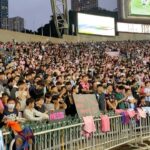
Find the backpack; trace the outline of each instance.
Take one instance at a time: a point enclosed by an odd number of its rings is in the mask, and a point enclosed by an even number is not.
[[[35,142],[34,135],[32,129],[29,127],[25,127],[22,131],[18,133],[18,136],[17,134],[15,138],[16,142],[16,150],[22,150],[23,149],[28,150],[29,146]]]

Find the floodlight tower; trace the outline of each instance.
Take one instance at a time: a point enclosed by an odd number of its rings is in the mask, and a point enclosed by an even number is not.
[[[68,25],[69,19],[67,5],[67,0],[50,0],[51,2],[51,6],[53,14],[54,21],[57,33],[59,37],[61,37],[64,30],[64,34],[68,34],[69,24]]]

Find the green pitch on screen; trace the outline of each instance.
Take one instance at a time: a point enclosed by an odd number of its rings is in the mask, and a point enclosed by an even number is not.
[[[150,15],[150,0],[131,0],[131,14],[134,15]]]

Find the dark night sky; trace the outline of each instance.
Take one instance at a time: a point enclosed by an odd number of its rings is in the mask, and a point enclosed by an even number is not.
[[[43,25],[49,21],[50,19],[51,13],[52,15],[51,9],[50,0],[9,0],[9,17],[20,16],[24,18],[25,20],[25,27],[29,29],[35,30],[39,27]],[[100,6],[107,9],[112,10],[116,8],[117,6],[117,0],[99,0],[99,6]],[[72,0],[68,0],[68,6],[69,10],[71,6],[70,1]]]

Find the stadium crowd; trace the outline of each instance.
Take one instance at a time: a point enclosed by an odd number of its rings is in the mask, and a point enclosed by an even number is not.
[[[110,110],[123,109],[127,109],[129,108],[134,109],[137,107],[150,106],[150,41],[128,41],[112,42],[106,41],[108,42],[96,42],[80,43],[72,44],[74,43],[54,44],[49,42],[44,44],[39,42],[24,43],[10,42],[6,43],[0,42],[0,98],[0,126],[2,126],[9,120],[16,120],[17,117],[24,117],[26,120],[35,121],[45,120],[49,118],[48,114],[56,110],[65,110],[66,115],[74,116],[76,113],[76,109],[73,98],[73,94],[95,94],[100,110],[106,112]],[[119,51],[121,55],[112,57],[105,52]]]

